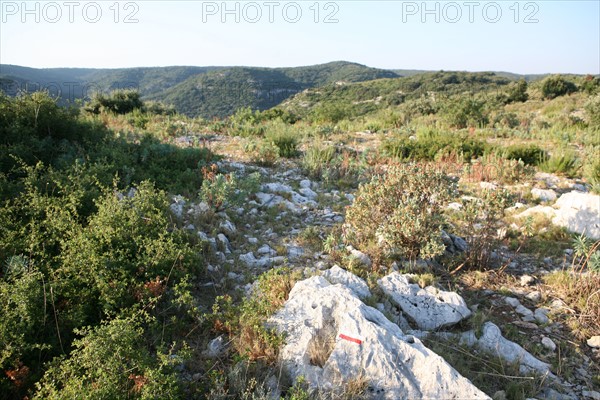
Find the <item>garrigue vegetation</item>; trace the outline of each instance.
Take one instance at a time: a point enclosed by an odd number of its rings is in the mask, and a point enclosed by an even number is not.
[[[528,221],[499,235],[510,200],[532,201],[525,189],[537,170],[575,178],[600,194],[600,85],[596,77],[549,77],[537,82],[515,81],[488,73],[441,72],[336,85],[337,80],[381,78],[377,72],[352,69],[330,73],[326,80],[308,71],[283,71],[299,81],[326,86],[302,92],[275,108],[259,111],[242,99],[217,111],[229,117],[210,121],[178,115],[170,106],[143,101],[138,92],[122,91],[97,96],[82,107],[62,107],[45,92],[0,97],[0,393],[7,399],[118,398],[261,398],[282,338],[264,326],[264,322],[284,301],[300,273],[290,268],[274,269],[262,277],[250,296],[235,290],[224,269],[223,282],[206,289],[208,267],[217,263],[211,245],[189,229],[172,209],[173,196],[207,204],[209,210],[193,224],[217,233],[213,218],[252,200],[260,182],[258,175],[239,177],[220,168],[218,151],[227,152],[245,162],[276,168],[294,165],[322,185],[355,194],[354,202],[346,209],[332,201],[331,208],[345,212],[346,222],[329,228],[306,226],[299,239],[372,281],[395,260],[408,266],[423,258],[436,267],[428,272],[454,285],[501,287],[511,281],[492,254],[498,246],[534,253],[574,247],[576,254],[570,269],[546,275],[547,292],[558,293],[575,312],[566,322],[577,341],[598,330],[598,244],[571,236],[543,221]],[[466,238],[470,250],[451,258],[444,255],[443,230]],[[207,359],[202,352],[209,341],[222,333],[232,345],[224,359]],[[373,267],[359,267],[343,253],[349,243],[371,256]],[[284,384],[283,398],[310,399],[304,387]],[[482,192],[480,181],[508,185],[508,191]],[[216,148],[208,144],[215,136],[226,138],[226,145]],[[465,366],[466,375],[496,364]],[[449,201],[460,202],[463,209],[453,212],[445,208]],[[511,398],[520,398],[531,387],[517,388]],[[534,224],[544,226],[543,235],[531,235]],[[202,79],[218,79],[216,71]],[[182,365],[197,374],[183,374]],[[271,224],[284,223],[272,215]],[[199,107],[199,97],[189,107]]]

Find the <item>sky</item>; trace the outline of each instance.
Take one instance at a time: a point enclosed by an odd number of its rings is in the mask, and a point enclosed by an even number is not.
[[[309,65],[341,60],[356,62],[373,67],[395,69],[491,71],[505,71],[525,74],[540,73],[600,74],[600,0],[576,1],[375,1],[371,0],[303,1],[270,0],[246,1],[166,1],[162,0],[126,1],[107,0],[89,1],[0,1],[0,63],[42,68],[55,67],[118,68],[126,67],[187,65],[287,67]]]

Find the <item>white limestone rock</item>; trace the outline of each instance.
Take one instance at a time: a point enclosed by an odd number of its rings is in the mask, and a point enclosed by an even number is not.
[[[363,265],[370,268],[372,266],[372,262],[369,256],[362,252],[356,249],[351,246],[348,246],[347,249],[350,253],[352,257],[358,261]]]
[[[441,291],[431,286],[422,289],[416,284],[409,283],[408,276],[395,272],[379,280],[378,284],[385,294],[389,296],[393,302],[397,304],[402,310],[407,315],[414,321],[419,329],[424,330],[434,330],[453,325],[470,316],[471,312],[463,298],[456,293],[452,292]]]
[[[577,191],[564,194],[556,201],[555,206],[558,208],[552,221],[555,225],[561,226],[572,232],[583,234],[595,240],[600,239],[600,195],[596,195]]]
[[[336,265],[333,266],[333,267],[323,272],[322,275],[328,281],[333,284],[341,284],[348,288],[357,296],[362,299],[365,299],[371,296],[371,293],[366,282],[362,279]]]
[[[551,189],[546,189],[534,188],[532,189],[531,190],[531,194],[533,198],[538,199],[542,201],[547,202],[553,201],[557,199],[557,195],[555,191]]]
[[[486,322],[483,327],[483,334],[476,342],[480,348],[492,354],[499,355],[508,362],[518,362],[520,365],[520,372],[524,374],[535,372],[544,375],[553,376],[550,370],[550,365],[537,359],[518,344],[508,340],[502,336],[500,328],[491,322]]]
[[[265,257],[257,259],[252,252],[248,252],[250,253],[243,254],[239,256],[239,260],[251,268],[264,268],[272,265],[273,260],[269,257]]]
[[[286,335],[286,343],[280,351],[280,360],[285,370],[294,381],[303,376],[310,388],[335,391],[343,387],[344,383],[361,375],[368,381],[370,397],[374,399],[445,398],[490,399],[436,354],[425,347],[419,339],[405,334],[379,311],[364,304],[351,290],[340,284],[332,285],[323,277],[317,276],[297,283],[289,294],[289,298],[282,308],[270,318],[268,325]],[[320,361],[314,357],[318,342],[325,343],[329,351],[320,350]]]

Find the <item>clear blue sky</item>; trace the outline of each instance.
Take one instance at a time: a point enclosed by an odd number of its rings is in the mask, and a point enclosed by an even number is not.
[[[337,60],[346,60],[383,68],[442,70],[498,70],[522,73],[600,73],[600,1],[423,1],[255,1],[82,1],[28,2],[0,0],[0,62],[35,67],[115,67],[190,65],[242,65],[274,67],[308,65]]]

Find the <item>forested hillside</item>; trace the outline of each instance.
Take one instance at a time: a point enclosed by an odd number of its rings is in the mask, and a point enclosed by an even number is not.
[[[238,108],[247,107],[262,110],[269,108],[304,89],[336,82],[356,82],[381,78],[397,77],[396,73],[347,62],[334,62],[320,65],[290,68],[224,67],[168,67],[113,69],[88,69],[66,68],[36,69],[11,65],[0,65],[0,80],[3,91],[10,95],[14,95],[20,90],[32,91],[46,89],[54,96],[58,96],[65,102],[73,102],[78,99],[89,98],[97,91],[106,92],[121,89],[135,89],[145,98],[164,102],[174,106],[177,111],[188,116],[200,116],[208,119],[230,115]]]

